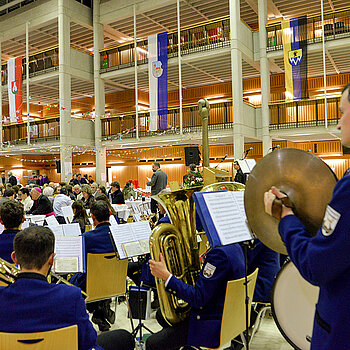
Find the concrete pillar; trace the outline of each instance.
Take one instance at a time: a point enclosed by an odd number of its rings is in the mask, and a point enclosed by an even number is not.
[[[260,69],[261,85],[262,103],[261,107],[262,123],[262,132],[263,154],[264,156],[268,153],[272,146],[272,139],[270,135],[269,129],[270,117],[269,105],[270,99],[270,74],[269,61],[267,57],[267,35],[266,31],[267,13],[267,0],[258,0],[259,22],[259,39]]]
[[[242,129],[243,121],[243,94],[242,71],[242,54],[239,48],[239,33],[241,20],[240,19],[240,0],[229,0],[230,20],[231,63],[232,83],[233,111],[233,132],[234,154],[234,158],[237,159],[241,158],[244,152],[244,137]]]
[[[105,99],[104,82],[100,75],[100,57],[99,50],[104,46],[104,33],[103,26],[100,22],[100,0],[93,0],[93,28],[94,50],[94,80],[95,102],[95,138],[96,160],[96,181],[100,184],[105,185],[107,177],[106,170],[106,151],[105,147],[102,147],[102,129],[101,118],[105,113]]]
[[[70,180],[71,176],[69,169],[71,169],[72,157],[72,150],[71,141],[72,137],[71,118],[71,86],[70,63],[70,21],[68,1],[66,0],[58,0],[58,31],[59,53],[59,96],[60,118],[60,149],[61,171],[61,181],[67,182]]]

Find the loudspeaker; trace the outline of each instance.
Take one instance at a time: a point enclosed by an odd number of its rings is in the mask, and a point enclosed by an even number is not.
[[[342,146],[343,150],[343,155],[348,154],[350,154],[350,148],[348,148],[344,146]]]
[[[56,160],[56,169],[57,173],[61,173],[61,161],[60,160]]]
[[[191,164],[199,165],[200,164],[199,147],[197,146],[194,146],[190,147],[185,147],[185,160],[186,166],[189,166]]]

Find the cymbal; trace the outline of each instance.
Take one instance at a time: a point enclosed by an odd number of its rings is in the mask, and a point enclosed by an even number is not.
[[[318,157],[310,153],[298,149],[288,148],[272,151],[258,162],[252,170],[246,183],[245,196],[245,209],[249,226],[259,239],[268,247],[280,253],[287,254],[286,248],[278,232],[278,228],[279,220],[265,213],[264,206],[264,193],[269,190],[272,186],[275,186],[288,195],[295,206],[294,213],[306,227],[309,233],[314,237],[321,226],[327,205],[331,199],[334,187],[337,181],[336,176],[327,164]]]

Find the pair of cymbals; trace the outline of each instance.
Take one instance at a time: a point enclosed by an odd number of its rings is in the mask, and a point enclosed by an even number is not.
[[[301,150],[289,148],[276,150],[267,155],[256,164],[249,176],[246,184],[245,193],[245,209],[249,226],[259,239],[268,247],[280,253],[287,254],[286,248],[278,232],[278,225],[279,221],[265,212],[264,205],[264,193],[270,190],[273,185],[288,195],[295,207],[294,212],[305,226],[307,230],[311,235],[315,235],[321,226],[327,205],[332,197],[333,190],[337,180],[335,175],[328,165],[315,155]]]

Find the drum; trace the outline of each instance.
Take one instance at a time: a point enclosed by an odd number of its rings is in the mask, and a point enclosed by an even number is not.
[[[310,284],[300,274],[295,266],[291,261],[287,261],[280,270],[273,285],[271,301],[272,313],[277,326],[283,336],[295,349],[302,350],[310,349],[310,344],[312,333],[315,308],[318,298],[319,288]]]

